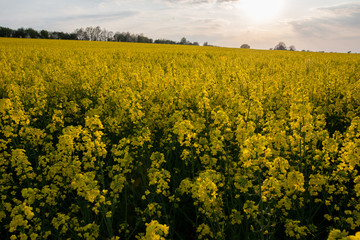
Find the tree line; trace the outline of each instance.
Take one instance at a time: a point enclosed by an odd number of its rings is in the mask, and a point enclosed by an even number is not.
[[[5,27],[1,27],[0,25],[0,37],[4,37],[23,38],[31,38],[52,39],[59,39],[74,40],[78,39],[75,33],[68,33],[53,31],[55,32],[50,32],[46,30],[37,31],[32,28],[19,28],[15,30]]]
[[[294,45],[291,45],[287,48],[286,44],[283,42],[279,42],[274,48],[274,50],[285,50],[296,51],[296,49]],[[271,48],[270,50],[272,50]]]
[[[31,28],[19,28],[15,30],[5,27],[0,26],[0,37],[26,38],[45,39],[52,39],[75,40],[100,41],[125,42],[150,43],[163,44],[195,45],[199,46],[199,42],[194,42],[188,41],[184,36],[179,42],[175,41],[166,39],[158,39],[154,40],[141,34],[133,34],[129,32],[115,32],[109,31],[99,26],[95,27],[91,27],[81,28],[75,30],[71,33],[44,30],[38,31]],[[285,50],[296,51],[295,46],[291,45],[288,49],[284,42],[280,42],[274,47],[269,50]],[[242,44],[239,48],[250,48],[250,44]],[[213,46],[206,42],[202,46]]]
[[[15,30],[5,27],[0,27],[0,37],[26,38],[45,39],[52,39],[75,40],[102,41],[125,42],[149,43],[168,44],[195,45],[199,45],[199,42],[190,42],[184,37],[178,42],[172,40],[162,39],[158,39],[154,40],[141,34],[134,34],[127,32],[115,32],[109,31],[99,26],[95,27],[89,27],[76,29],[73,33],[60,32],[54,31],[55,32],[44,30],[38,31],[31,28],[19,28]]]

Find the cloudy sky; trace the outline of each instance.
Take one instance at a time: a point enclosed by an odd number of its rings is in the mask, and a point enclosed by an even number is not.
[[[0,0],[0,26],[16,29],[22,27],[31,27],[37,30],[44,29],[54,31],[72,32],[77,28],[91,26],[99,26],[110,31],[141,33],[154,39],[163,38],[178,41],[185,36],[189,41],[202,43],[206,41],[210,44],[226,47],[238,47],[244,43],[248,43],[252,48],[267,49],[274,47],[279,41],[285,42],[287,46],[294,44],[297,50],[329,51],[345,52],[350,51],[360,53],[360,0],[207,0],[63,0],[59,1],[49,0]]]

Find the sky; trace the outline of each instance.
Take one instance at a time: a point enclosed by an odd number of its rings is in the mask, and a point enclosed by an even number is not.
[[[239,47],[245,43],[256,49],[271,49],[280,42],[284,42],[287,46],[294,45],[297,50],[323,51],[330,52],[346,52],[350,51],[360,53],[360,0],[206,0],[63,0],[59,1],[49,0],[0,0],[0,26],[16,29],[21,27],[42,30],[72,32],[77,28],[93,26],[99,26],[113,32],[130,32],[136,34],[142,33],[146,36],[154,39],[166,39],[178,41],[183,37],[192,42],[198,42],[202,45],[205,41],[212,45],[227,47]]]

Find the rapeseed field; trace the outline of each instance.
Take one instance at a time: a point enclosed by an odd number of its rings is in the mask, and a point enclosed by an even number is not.
[[[0,236],[4,239],[159,239],[312,239],[347,240],[360,239],[360,54],[313,53],[251,50],[209,47],[98,42],[17,39],[1,38],[0,44]]]

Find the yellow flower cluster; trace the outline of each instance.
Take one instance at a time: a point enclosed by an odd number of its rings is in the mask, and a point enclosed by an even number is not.
[[[168,183],[170,182],[170,176],[171,176],[169,171],[162,168],[160,168],[163,163],[166,163],[164,156],[164,155],[158,152],[153,152],[150,158],[151,162],[151,166],[148,171],[149,186],[155,185],[156,187],[156,193],[158,194],[162,193],[165,196],[169,196],[170,192],[169,191],[169,187]]]
[[[359,54],[330,54],[248,50],[207,47],[99,42],[59,41],[1,38],[0,43],[0,237],[6,239],[202,239],[312,239],[347,240],[360,239],[360,87]]]
[[[152,220],[150,223],[146,223],[146,233],[144,237],[143,233],[141,236],[137,236],[137,239],[142,240],[165,240],[165,238],[168,234],[169,230],[169,227],[163,224],[161,224],[157,221],[156,220]]]

